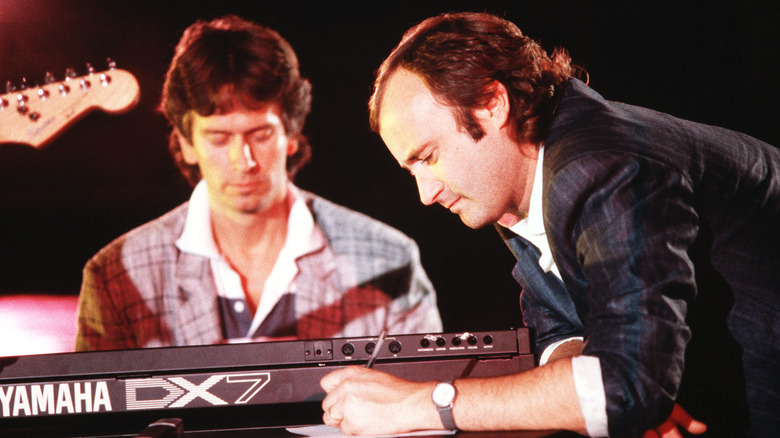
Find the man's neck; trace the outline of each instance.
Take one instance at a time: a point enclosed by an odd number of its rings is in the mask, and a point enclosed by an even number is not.
[[[289,217],[289,206],[286,198],[261,213],[226,216],[212,210],[211,213],[213,237],[219,251],[233,269],[239,274],[247,301],[253,315],[259,304],[267,280],[285,244]]]
[[[542,149],[529,149],[526,150],[533,150],[535,154],[523,154],[525,167],[524,171],[522,172],[523,178],[522,184],[517,186],[517,193],[515,201],[497,222],[502,227],[510,228],[528,217],[531,206],[534,189],[541,190],[541,187],[535,188],[536,184],[541,185],[541,175]]]
[[[263,252],[275,246],[281,241],[282,245],[286,236],[289,214],[287,196],[264,211],[257,213],[240,213],[232,212],[228,214],[212,209],[210,213],[213,237],[216,244],[222,254],[226,256],[248,256],[257,251]]]
[[[512,212],[507,212],[498,220],[498,224],[506,228],[510,228],[518,223],[527,217],[527,214],[523,214]]]

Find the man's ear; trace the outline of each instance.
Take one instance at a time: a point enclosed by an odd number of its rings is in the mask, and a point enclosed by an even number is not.
[[[493,89],[493,94],[485,107],[475,110],[473,113],[483,127],[486,123],[490,123],[497,128],[501,128],[507,125],[509,116],[510,104],[507,89],[498,81],[495,81],[490,85]]]
[[[298,151],[299,147],[299,143],[298,136],[296,136],[288,139],[287,150],[287,156],[289,157],[294,155]]]
[[[178,128],[174,128],[175,130],[176,136],[180,146],[182,157],[187,164],[193,165],[197,165],[198,163],[197,155],[195,154],[194,147],[190,141],[187,138]]]

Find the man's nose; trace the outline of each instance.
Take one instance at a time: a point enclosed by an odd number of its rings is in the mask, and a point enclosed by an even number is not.
[[[231,155],[234,168],[241,171],[250,171],[257,167],[258,165],[254,158],[254,154],[251,147],[248,142],[236,142],[231,148]]]
[[[437,202],[437,198],[443,189],[443,184],[439,181],[431,176],[419,175],[415,175],[415,177],[421,202],[425,205],[431,205]]]

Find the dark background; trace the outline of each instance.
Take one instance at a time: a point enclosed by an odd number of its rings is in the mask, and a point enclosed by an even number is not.
[[[41,150],[18,144],[0,144],[0,294],[27,293],[78,294],[83,263],[95,252],[121,233],[156,217],[187,199],[190,191],[167,155],[167,122],[156,111],[164,74],[181,31],[196,19],[209,19],[227,13],[238,14],[278,30],[292,45],[299,56],[302,73],[313,83],[314,103],[305,131],[314,146],[313,162],[301,172],[296,182],[302,187],[391,224],[418,240],[424,264],[437,290],[446,331],[501,329],[519,325],[518,290],[509,273],[515,261],[492,229],[470,230],[444,208],[421,206],[413,179],[398,167],[377,136],[368,130],[366,104],[375,70],[408,27],[431,15],[452,10],[484,10],[504,15],[549,50],[563,45],[590,74],[590,85],[607,98],[645,106],[685,118],[742,131],[776,145],[780,144],[778,66],[778,16],[769,2],[695,2],[511,1],[320,2],[316,1],[194,1],[0,0],[0,80],[40,82],[47,70],[61,79],[67,66],[84,75],[87,61],[103,71],[108,56],[137,77],[143,94],[137,107],[125,115],[90,114]]]

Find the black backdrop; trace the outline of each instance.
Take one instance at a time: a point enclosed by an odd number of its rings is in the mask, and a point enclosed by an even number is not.
[[[93,112],[42,150],[14,144],[0,145],[0,294],[23,293],[77,294],[84,262],[113,238],[185,201],[189,192],[166,153],[167,124],[155,110],[168,62],[181,31],[195,19],[206,19],[232,12],[276,28],[293,46],[300,58],[302,72],[313,82],[314,106],[305,130],[314,147],[313,162],[298,176],[298,185],[396,226],[419,242],[425,266],[438,291],[446,330],[490,330],[519,325],[518,289],[509,275],[514,260],[492,229],[470,230],[443,208],[421,206],[413,179],[398,167],[377,136],[368,130],[366,106],[374,71],[409,26],[433,14],[453,10],[485,10],[505,15],[548,49],[565,46],[578,64],[588,69],[592,86],[608,98],[638,104],[691,119],[742,131],[776,145],[780,144],[777,126],[780,91],[777,81],[778,17],[771,6],[752,2],[690,2],[520,1],[319,2],[315,1],[202,1],[0,0],[0,80],[40,82],[47,70],[61,79],[66,66],[84,74],[86,61],[102,70],[108,56],[137,77],[143,90],[140,104],[128,114],[116,116]]]

